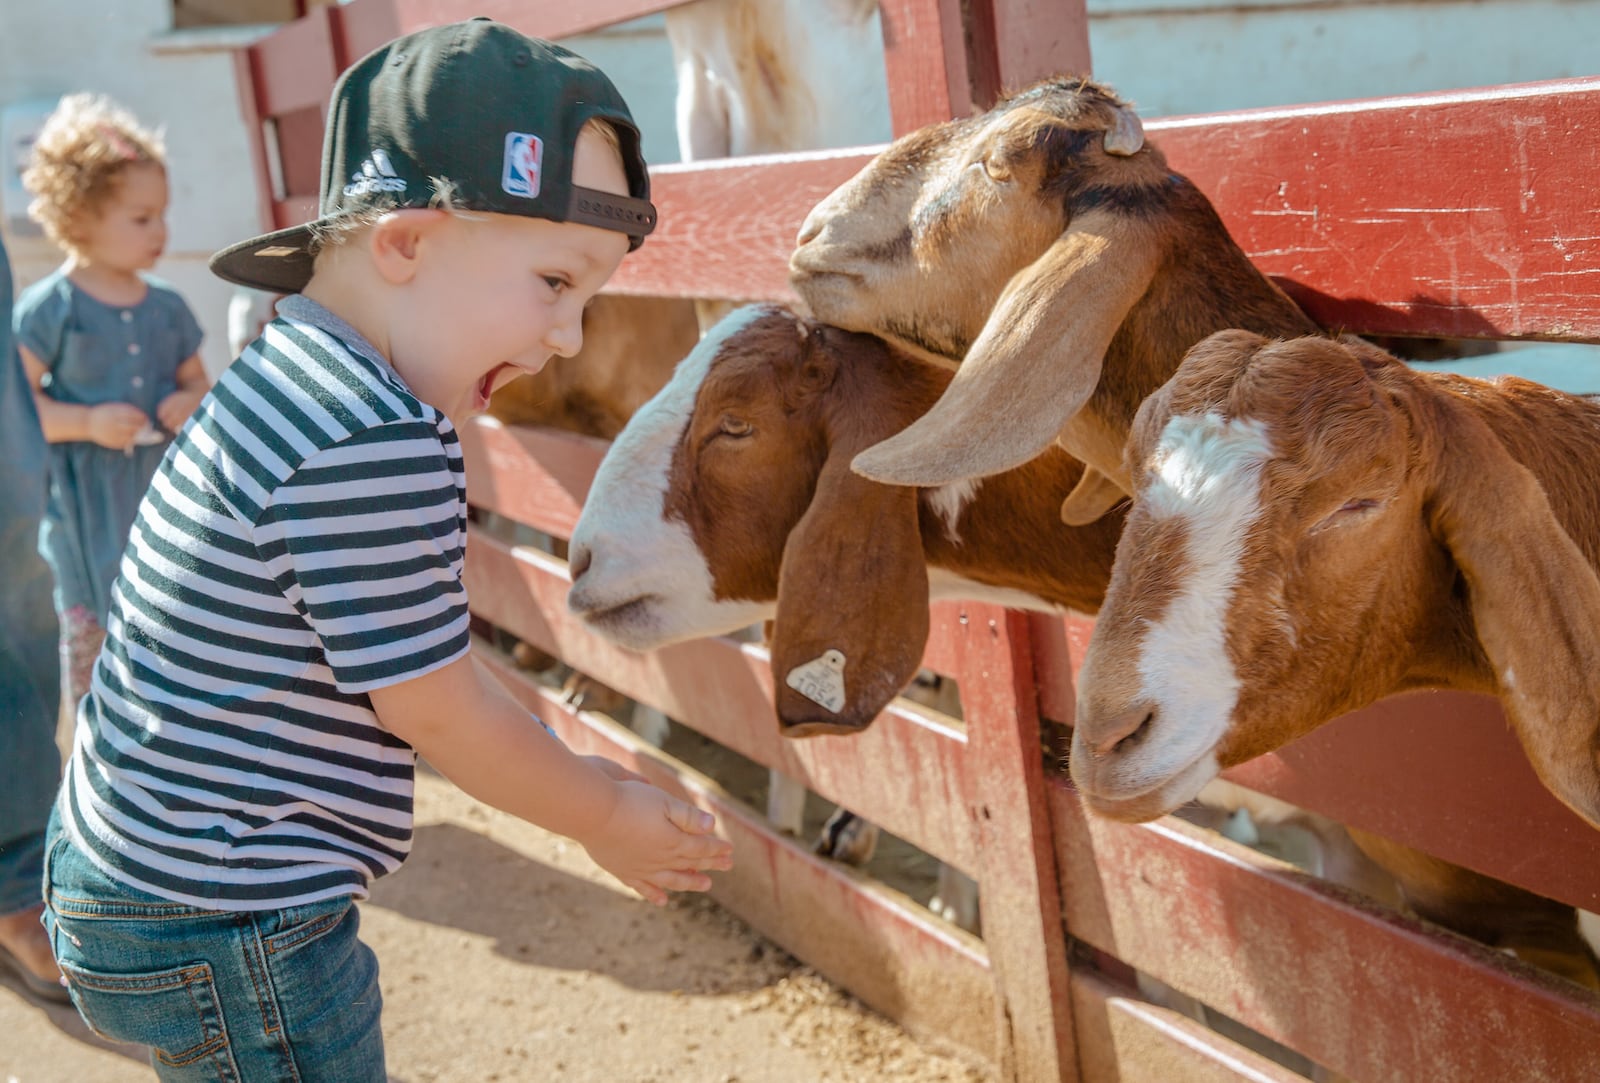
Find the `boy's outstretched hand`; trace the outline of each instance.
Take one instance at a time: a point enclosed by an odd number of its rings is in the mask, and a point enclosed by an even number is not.
[[[714,836],[715,818],[645,781],[616,781],[617,797],[612,813],[592,837],[579,840],[596,863],[655,905],[665,905],[668,891],[708,891],[712,883],[703,870],[725,870],[732,867],[732,843]]]

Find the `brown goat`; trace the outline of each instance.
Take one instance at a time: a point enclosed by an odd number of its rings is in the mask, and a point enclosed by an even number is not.
[[[771,646],[779,719],[789,735],[854,732],[867,726],[914,674],[925,650],[930,597],[986,598],[1024,608],[1095,610],[1101,600],[1122,523],[1120,513],[1083,528],[1062,528],[1054,510],[1084,472],[1081,464],[1055,449],[1016,469],[952,493],[883,485],[854,475],[847,464],[857,451],[908,424],[936,401],[951,377],[873,338],[803,321],[781,309],[751,306],[725,319],[680,366],[668,386],[635,416],[603,461],[572,539],[570,607],[596,632],[637,650],[776,619]],[[842,660],[841,697],[799,690],[787,678],[834,651]]]
[[[1239,327],[1278,337],[1316,333],[1317,327],[1239,250],[1206,197],[1145,141],[1137,116],[1108,88],[1086,80],[1059,78],[1038,83],[975,117],[934,125],[902,137],[810,212],[791,258],[791,283],[817,318],[849,329],[877,333],[947,366],[960,361],[959,373],[937,405],[917,422],[856,458],[858,472],[886,483],[930,486],[990,475],[1031,459],[1053,441],[1094,468],[1061,514],[1069,522],[1087,522],[1132,489],[1121,462],[1123,441],[1140,402],[1172,373],[1189,347],[1214,331]]]
[[[1096,811],[1126,819],[1150,819],[1189,799],[1220,769],[1270,751],[1338,716],[1405,688],[1437,687],[1498,695],[1535,771],[1548,789],[1588,822],[1600,826],[1600,582],[1600,496],[1591,466],[1600,458],[1600,404],[1510,376],[1488,381],[1412,370],[1367,343],[1310,338],[1278,343],[1238,330],[1213,336],[1195,348],[1173,379],[1142,407],[1127,449],[1137,493],[1120,559],[1082,671],[1072,774]]]
[[[853,732],[867,725],[914,670],[924,652],[928,597],[986,598],[1026,609],[1094,611],[1100,604],[1123,513],[1084,528],[1062,528],[1055,510],[1082,470],[1057,448],[1024,466],[983,481],[972,496],[885,486],[855,476],[844,467],[855,448],[907,424],[936,400],[951,376],[868,337],[809,323],[773,307],[738,311],[683,363],[663,394],[643,408],[614,445],[594,482],[573,539],[571,606],[595,632],[635,649],[649,649],[775,617],[772,657],[779,721],[789,735]],[[1259,811],[1256,819],[1268,832],[1303,830],[1316,838],[1320,872],[1389,902],[1402,893],[1419,914],[1596,987],[1595,963],[1576,930],[1574,910],[1376,837],[1353,833],[1319,817]],[[787,682],[786,677],[832,650],[845,658],[842,702],[834,713]],[[1223,791],[1230,810],[1240,800]]]

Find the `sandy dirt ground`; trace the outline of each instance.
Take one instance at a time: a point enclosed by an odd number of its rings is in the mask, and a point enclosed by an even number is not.
[[[483,1083],[555,1080],[576,1083],[801,1083],[895,1081],[983,1083],[992,1077],[953,1051],[919,1041],[847,996],[707,899],[682,897],[663,910],[648,906],[597,869],[578,846],[482,805],[420,768],[414,853],[400,872],[379,882],[362,911],[362,934],[380,958],[389,1077],[395,1083]],[[140,1048],[107,1044],[89,1033],[71,1008],[39,1008],[0,976],[0,1083],[131,1083],[155,1078]]]

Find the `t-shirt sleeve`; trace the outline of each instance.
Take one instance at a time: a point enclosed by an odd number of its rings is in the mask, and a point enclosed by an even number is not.
[[[56,288],[54,278],[24,291],[19,297],[13,316],[13,326],[17,344],[33,353],[47,368],[51,368],[59,358],[69,314],[69,302],[63,290]]]
[[[255,543],[284,593],[302,613],[320,639],[337,688],[346,693],[369,691],[423,675],[460,657],[469,649],[467,594],[462,580],[465,534],[462,477],[453,469],[435,428],[423,421],[399,421],[367,429],[307,459],[288,479],[275,487],[255,526]]]

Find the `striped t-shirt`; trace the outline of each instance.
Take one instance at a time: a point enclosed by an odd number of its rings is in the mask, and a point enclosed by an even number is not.
[[[120,570],[91,692],[81,704],[62,801],[63,826],[74,842],[114,879],[174,901],[228,910],[272,909],[351,894],[364,897],[371,879],[397,868],[411,846],[414,751],[378,724],[367,692],[427,673],[463,655],[469,648],[467,599],[462,580],[466,522],[465,483],[458,438],[448,418],[416,398],[375,350],[328,310],[296,295],[217,383],[168,452],[141,506]]]

